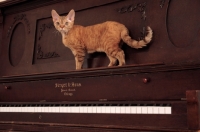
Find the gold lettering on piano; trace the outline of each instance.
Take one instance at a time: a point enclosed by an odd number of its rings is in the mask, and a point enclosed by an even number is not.
[[[65,83],[55,83],[55,88],[61,88],[74,87],[81,87],[83,85],[81,83],[69,82]]]
[[[74,88],[71,88],[67,89],[61,89],[61,92],[75,92],[77,90]]]
[[[73,93],[65,92],[64,91],[64,95],[67,96],[73,96]]]
[[[65,83],[55,83],[55,88],[60,88],[61,92],[61,94],[62,92],[64,96],[73,96],[76,91],[77,86],[78,87],[81,87],[83,85],[81,83],[69,82]]]

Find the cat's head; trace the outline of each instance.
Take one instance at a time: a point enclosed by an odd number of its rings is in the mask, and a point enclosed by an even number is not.
[[[72,9],[68,14],[67,16],[59,16],[57,12],[55,10],[51,10],[53,11],[51,12],[54,25],[57,30],[62,33],[66,33],[65,34],[73,27],[74,23],[75,15],[75,11]]]

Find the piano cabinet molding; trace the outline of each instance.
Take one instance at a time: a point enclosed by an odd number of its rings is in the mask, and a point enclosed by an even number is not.
[[[2,43],[3,29],[3,21],[4,19],[1,8],[0,11],[0,56],[2,52]]]
[[[195,90],[191,91],[187,91],[186,94],[187,100],[187,104],[188,110],[187,108],[188,127],[189,129],[198,130],[200,129],[200,90]]]
[[[7,37],[10,37],[12,31],[18,23],[23,22],[26,26],[27,32],[29,35],[30,31],[30,24],[28,19],[26,18],[26,14],[18,14],[20,15],[16,15],[13,19],[12,26],[11,24],[7,32]]]
[[[0,25],[4,24],[3,23],[3,16],[1,8],[0,10]]]

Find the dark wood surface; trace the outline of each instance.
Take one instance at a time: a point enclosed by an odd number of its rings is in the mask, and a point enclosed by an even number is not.
[[[15,113],[0,113],[0,131],[89,131],[94,132],[103,131],[107,132],[122,131],[135,131],[152,132],[156,131],[175,132],[197,132],[200,128],[199,90],[200,82],[200,61],[199,57],[200,51],[200,18],[198,15],[200,11],[200,0],[145,0],[87,0],[87,2],[82,0],[20,0],[12,0],[0,4],[0,104],[13,103],[11,104],[24,103],[86,103],[108,103],[133,102],[137,104],[161,103],[166,103],[172,106],[172,115],[138,115],[80,114]],[[146,47],[142,49],[133,49],[124,44],[122,47],[125,53],[126,65],[120,67],[116,66],[107,68],[108,59],[104,53],[100,53],[88,54],[85,59],[84,65],[82,70],[75,70],[75,63],[74,58],[71,52],[68,48],[64,47],[61,41],[61,35],[57,33],[52,23],[51,12],[52,8],[62,15],[66,15],[71,9],[75,9],[76,13],[75,24],[86,26],[112,20],[117,21],[125,25],[130,30],[130,36],[135,39],[140,39],[144,34],[144,27],[149,26],[153,29],[154,36],[152,42]]]

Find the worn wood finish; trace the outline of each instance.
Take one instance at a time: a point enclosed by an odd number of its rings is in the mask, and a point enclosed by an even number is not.
[[[134,114],[130,115],[94,114],[67,114],[23,113],[0,113],[0,131],[78,131],[104,131],[109,132],[130,131],[138,132],[136,131],[151,132],[157,131],[170,132],[196,132],[200,130],[200,118],[199,95],[200,61],[199,57],[200,45],[199,31],[200,27],[200,17],[197,15],[200,11],[200,0],[194,0],[120,0],[87,0],[87,2],[80,0],[50,0],[46,1],[36,0],[32,1],[28,0],[12,0],[0,4],[0,104],[13,104],[26,103],[31,104],[66,103],[118,103],[122,102],[140,104],[147,104],[166,103],[171,105],[172,109],[172,115],[154,115]],[[61,41],[61,35],[58,34],[53,26],[50,10],[55,9],[60,15],[65,15],[73,8],[76,12],[75,24],[79,24],[85,26],[91,25],[111,20],[120,22],[128,28],[131,36],[135,39],[140,39],[145,35],[145,26],[150,26],[153,30],[154,34],[152,42],[146,47],[138,50],[130,48],[126,45],[121,46],[126,56],[126,65],[120,67],[116,66],[108,68],[108,59],[104,53],[87,54],[82,70],[75,70],[75,66],[74,57],[69,49],[65,48]]]

